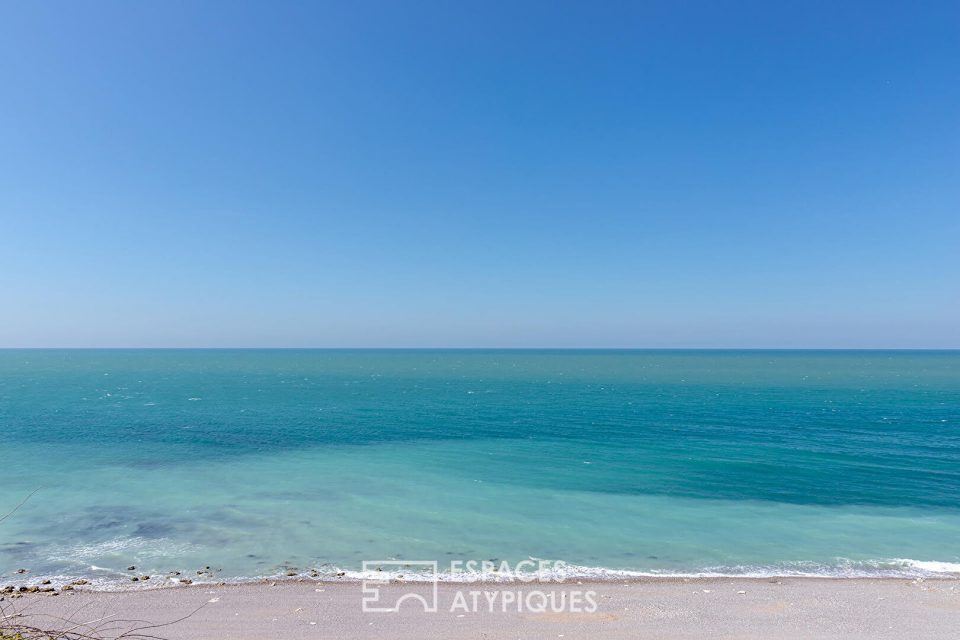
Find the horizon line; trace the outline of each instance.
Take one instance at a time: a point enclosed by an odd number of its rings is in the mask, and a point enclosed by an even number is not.
[[[47,351],[62,350],[79,351],[108,350],[193,351],[254,351],[258,350],[289,351],[302,350],[325,351],[481,351],[488,350],[511,351],[864,351],[960,351],[960,347],[759,347],[702,347],[690,346],[668,347],[616,346],[0,346],[0,351]]]

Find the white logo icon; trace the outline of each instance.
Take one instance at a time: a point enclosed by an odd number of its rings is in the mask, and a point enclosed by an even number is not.
[[[364,579],[362,585],[363,594],[362,605],[362,612],[381,613],[389,613],[399,611],[402,604],[408,600],[419,601],[424,612],[432,613],[438,611],[438,561],[363,561],[362,569],[364,576],[384,572],[384,578]],[[430,576],[430,595],[413,592],[402,593],[394,602],[381,602],[381,587],[389,583],[390,568],[398,572],[418,570]]]

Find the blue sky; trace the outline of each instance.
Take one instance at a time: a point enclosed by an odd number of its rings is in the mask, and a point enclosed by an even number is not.
[[[222,2],[123,2],[5,2],[0,11],[0,346],[608,346],[651,347],[960,347],[960,7],[954,2]]]

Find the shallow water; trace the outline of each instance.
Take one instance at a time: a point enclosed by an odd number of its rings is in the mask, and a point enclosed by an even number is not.
[[[129,580],[128,564],[147,574],[212,566],[216,580],[275,575],[289,567],[358,571],[363,560],[488,560],[516,562],[529,557],[566,561],[571,574],[596,575],[599,568],[648,573],[919,575],[960,571],[960,352],[223,350],[0,350],[0,452],[8,466],[0,491],[0,512],[6,512],[37,487],[41,490],[0,526],[0,573],[8,578],[18,566],[40,575],[96,578],[110,584]]]

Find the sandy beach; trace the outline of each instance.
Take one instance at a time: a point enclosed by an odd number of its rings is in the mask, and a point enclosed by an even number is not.
[[[395,613],[362,612],[362,586],[358,583],[333,583],[302,580],[254,584],[200,585],[121,592],[69,591],[59,595],[29,594],[1,603],[36,616],[66,616],[89,623],[102,617],[139,619],[155,624],[186,618],[167,627],[150,631],[166,637],[192,640],[222,638],[333,638],[344,639],[483,638],[490,639],[543,638],[586,639],[647,638],[670,639],[703,638],[954,638],[960,625],[960,582],[955,580],[841,579],[790,578],[768,579],[712,579],[653,579],[627,583],[568,583],[551,585],[441,584],[438,589],[438,612],[425,613],[420,602],[407,602]],[[470,591],[519,591],[522,599],[525,590],[595,591],[596,611],[529,612],[496,601],[491,608],[481,594],[477,610],[451,609],[461,591],[472,609]],[[388,602],[410,592],[430,598],[431,585],[390,584],[381,586],[380,601]]]

